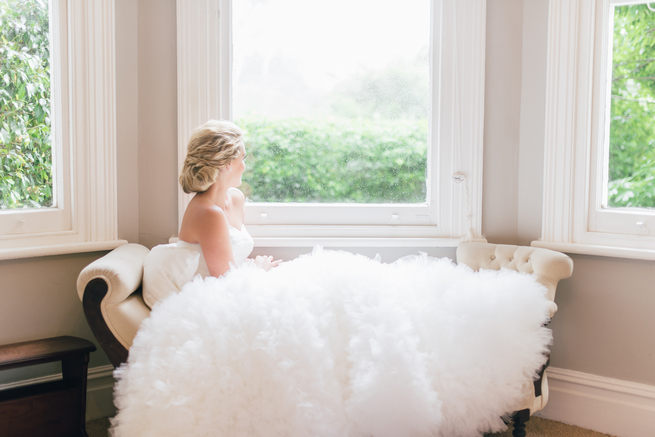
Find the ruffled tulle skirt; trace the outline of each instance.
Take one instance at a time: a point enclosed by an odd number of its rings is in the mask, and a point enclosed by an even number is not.
[[[135,338],[127,364],[116,371],[115,402],[119,410],[111,425],[115,436],[385,436],[472,435],[505,429],[501,416],[512,412],[523,396],[525,389],[545,361],[552,334],[543,326],[552,304],[545,298],[545,288],[528,275],[510,271],[485,271],[478,273],[447,260],[424,256],[406,257],[390,265],[346,252],[317,249],[268,272],[246,264],[219,278],[195,279],[180,292],[157,304]]]

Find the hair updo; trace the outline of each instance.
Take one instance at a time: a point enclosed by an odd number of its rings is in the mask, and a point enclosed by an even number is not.
[[[225,167],[238,156],[240,151],[245,152],[242,137],[242,131],[233,123],[226,121],[210,120],[193,131],[187,147],[187,153],[179,179],[182,188],[185,193],[204,192],[215,182],[220,169]]]

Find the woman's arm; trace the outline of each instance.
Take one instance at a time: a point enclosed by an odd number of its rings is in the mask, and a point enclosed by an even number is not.
[[[234,260],[229,235],[228,222],[224,212],[218,206],[205,209],[199,218],[196,229],[199,243],[201,247],[209,272],[213,276],[218,277],[227,272]]]
[[[245,214],[245,196],[238,188],[230,188],[229,192],[231,196],[233,206],[239,220],[242,224],[244,222]],[[259,255],[253,258],[252,258],[256,265],[266,270],[270,270],[271,268],[276,267],[283,262],[280,260],[274,260],[272,256],[265,256]]]

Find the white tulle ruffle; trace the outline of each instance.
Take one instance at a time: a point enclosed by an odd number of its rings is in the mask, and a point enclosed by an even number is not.
[[[115,401],[119,410],[112,422],[114,436],[440,436],[478,435],[482,432],[505,429],[501,418],[522,399],[524,386],[543,364],[552,333],[543,327],[551,304],[545,297],[545,289],[529,276],[509,271],[475,273],[448,260],[417,256],[387,264],[348,252],[318,250],[266,272],[248,263],[234,269],[221,278],[197,279],[155,307],[141,328],[130,351],[128,363],[116,371]]]

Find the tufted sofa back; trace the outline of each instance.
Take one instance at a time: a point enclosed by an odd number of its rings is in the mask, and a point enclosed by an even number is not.
[[[562,253],[542,248],[488,243],[484,242],[463,242],[457,247],[457,264],[466,264],[475,270],[486,269],[494,270],[509,269],[535,275],[537,280],[548,288],[548,298],[554,301],[557,284],[561,280],[571,276],[573,269],[573,262],[568,256]]]
[[[562,253],[542,248],[497,244],[492,244],[485,242],[461,242],[457,250],[457,264],[466,264],[475,270],[486,269],[494,270],[509,269],[534,275],[538,281],[546,286],[549,300],[553,301],[550,317],[552,317],[557,309],[554,301],[556,289],[559,280],[570,277],[573,269],[573,262],[568,256]],[[544,373],[547,362],[539,373],[538,378],[531,383],[527,383],[524,389],[524,400],[517,405],[515,410],[518,417],[522,414],[530,415],[543,409],[549,400],[548,377]],[[516,432],[514,435],[525,435]],[[522,420],[527,420],[524,416]]]

